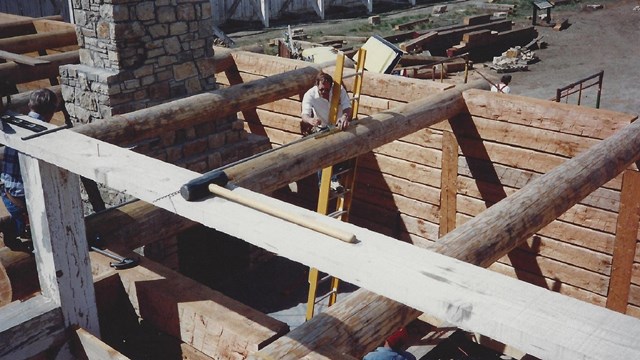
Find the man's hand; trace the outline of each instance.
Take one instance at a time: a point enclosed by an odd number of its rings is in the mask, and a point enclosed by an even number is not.
[[[320,126],[322,122],[320,118],[315,118],[315,117],[303,114],[302,113],[301,119],[302,117],[302,120],[313,127],[316,126]]]
[[[336,124],[336,126],[341,130],[342,130],[346,129],[349,125],[349,120],[347,116],[344,115],[339,118]]]

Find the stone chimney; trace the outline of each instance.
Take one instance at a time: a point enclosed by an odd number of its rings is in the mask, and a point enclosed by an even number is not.
[[[209,0],[72,0],[80,51],[80,65],[68,65],[61,67],[62,89],[67,109],[74,122],[89,123],[96,120],[153,106],[166,101],[206,91],[216,89],[211,48],[213,41],[211,7]]]
[[[75,123],[89,123],[106,119],[112,116],[146,108],[183,97],[216,89],[213,55],[213,28],[210,1],[205,0],[72,0],[80,51],[80,64],[60,67],[62,94],[67,111]],[[159,138],[149,139],[135,147],[135,151],[199,172],[204,172],[238,160],[269,148],[268,138],[246,133],[243,121],[232,116],[221,119],[212,119],[194,127],[164,132]]]

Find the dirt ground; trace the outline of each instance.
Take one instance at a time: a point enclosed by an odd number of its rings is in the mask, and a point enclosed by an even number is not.
[[[550,27],[540,26],[535,27],[547,47],[533,51],[541,61],[530,65],[528,71],[514,73],[511,85],[512,93],[543,99],[554,99],[557,89],[604,71],[600,108],[635,114],[640,113],[640,88],[637,83],[640,72],[637,66],[640,65],[640,41],[636,38],[640,31],[640,11],[633,11],[634,7],[640,5],[640,0],[607,0],[603,2],[579,2],[575,5],[555,7],[551,12],[552,22],[567,18],[570,26],[560,32]],[[366,23],[367,15],[362,15],[354,18],[305,21],[303,18],[289,24],[293,27],[302,28],[308,33],[336,34],[336,30],[344,29],[341,35],[353,35],[349,32],[360,23]],[[267,46],[269,39],[282,37],[287,25],[274,24],[270,29],[255,31],[244,31],[228,32],[229,36],[239,44],[260,43]],[[426,16],[431,13],[433,6],[442,2],[419,5],[413,8],[406,8],[376,14],[383,18],[421,15]],[[591,87],[583,92],[582,105],[596,107],[597,87]],[[480,0],[446,2],[451,13],[463,9]],[[515,28],[531,25],[531,21],[522,17],[514,20]],[[480,64],[476,64],[476,68],[497,79],[500,75]],[[602,4],[605,8],[597,10],[591,10],[586,6],[591,4]],[[574,95],[565,101],[576,104],[578,95]]]
[[[535,50],[541,61],[530,66],[530,71],[513,73],[512,93],[543,99],[555,97],[556,88],[563,87],[597,73],[603,69],[604,73],[600,108],[635,114],[640,113],[640,87],[638,83],[640,76],[640,58],[640,41],[636,38],[640,32],[640,11],[633,11],[634,7],[640,5],[639,0],[620,0],[606,3],[604,9],[551,14],[556,16],[569,19],[570,26],[562,31],[556,31],[551,28],[537,27],[539,33],[548,45],[545,49]],[[596,87],[585,90],[582,104],[595,107]],[[569,97],[569,103],[576,103],[577,96]]]

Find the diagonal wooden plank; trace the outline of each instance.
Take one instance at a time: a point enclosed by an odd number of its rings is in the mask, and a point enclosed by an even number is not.
[[[46,64],[50,64],[50,61],[45,60],[24,55],[13,53],[8,51],[0,50],[0,58],[20,64],[32,66],[42,65]]]

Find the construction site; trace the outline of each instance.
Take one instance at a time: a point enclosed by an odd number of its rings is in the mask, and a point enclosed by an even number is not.
[[[638,92],[629,73],[607,79],[608,70],[576,77],[578,60],[566,81],[549,65],[543,74],[521,57],[549,45],[549,55],[572,51],[555,35],[580,27],[581,18],[559,17],[554,2],[536,1],[530,24],[511,22],[508,5],[492,4],[485,13],[464,16],[457,24],[416,30],[419,19],[399,25],[392,36],[309,38],[289,27],[284,37],[270,41],[278,56],[266,54],[263,46],[233,46],[233,35],[222,32],[221,22],[244,15],[268,28],[287,10],[307,7],[323,21],[330,5],[361,6],[370,24],[377,22],[373,2],[253,2],[232,1],[221,10],[208,0],[170,1],[128,0],[70,2],[72,22],[59,15],[26,16],[0,12],[0,88],[2,120],[1,145],[19,151],[30,224],[18,247],[0,244],[0,359],[361,359],[402,328],[407,334],[402,348],[419,360],[636,359],[640,351],[640,201]],[[333,125],[309,135],[301,119],[302,98],[321,72],[332,75],[334,95],[346,88],[354,113],[350,125],[342,130]],[[30,93],[46,86],[58,96],[59,108],[50,124],[27,117]],[[510,94],[492,90],[503,73],[514,74]],[[445,4],[428,4],[430,14],[446,11]],[[329,185],[337,176],[340,188]],[[10,213],[0,205],[0,217]]]

